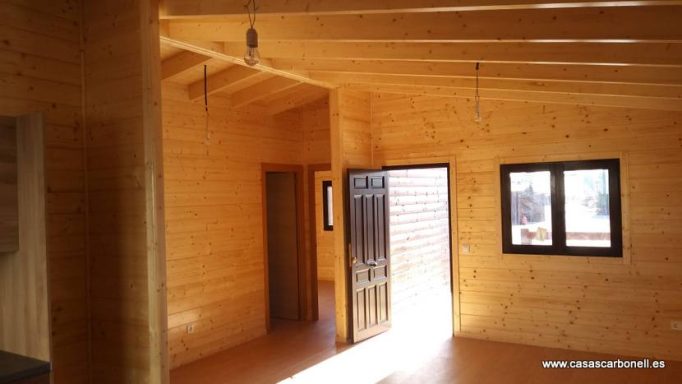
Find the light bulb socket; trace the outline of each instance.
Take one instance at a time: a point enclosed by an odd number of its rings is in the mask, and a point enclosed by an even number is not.
[[[248,48],[258,48],[258,34],[256,30],[252,27],[247,30],[246,35],[246,43]]]

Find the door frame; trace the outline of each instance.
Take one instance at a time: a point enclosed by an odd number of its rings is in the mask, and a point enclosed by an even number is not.
[[[319,320],[319,304],[317,263],[318,259],[317,250],[317,225],[315,200],[317,196],[315,194],[315,184],[316,172],[321,171],[331,171],[331,163],[324,163],[322,164],[312,164],[307,166],[308,182],[308,196],[309,218],[309,240],[308,244],[310,248],[310,285],[311,307],[310,319],[315,321]]]
[[[450,161],[432,162],[423,162],[407,163],[403,164],[399,161],[393,162],[389,165],[384,165],[381,169],[387,171],[396,170],[445,168],[447,172],[448,202],[448,209],[449,245],[450,275],[451,301],[452,303],[452,331],[453,335],[459,334],[461,329],[459,287],[459,252],[457,240],[457,216],[453,214],[453,199],[455,203],[455,213],[456,211],[456,192],[452,184],[456,177],[455,159],[448,160]]]
[[[297,246],[297,258],[298,280],[297,284],[298,292],[298,320],[305,320],[307,311],[306,298],[305,247],[304,185],[303,181],[304,167],[301,165],[291,164],[261,163],[261,175],[262,201],[261,199],[263,231],[264,283],[265,312],[266,332],[270,332],[269,270],[268,245],[267,195],[267,174],[271,173],[281,172],[294,173],[295,179]]]

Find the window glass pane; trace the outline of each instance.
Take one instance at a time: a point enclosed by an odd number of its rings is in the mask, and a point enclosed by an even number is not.
[[[611,247],[611,235],[609,211],[609,179],[608,170],[604,169],[564,171],[565,213],[566,235],[566,246],[597,247]]]
[[[552,245],[552,238],[551,234],[552,224],[551,199],[550,191],[551,179],[549,171],[540,171],[536,172],[510,172],[511,204],[512,244],[519,245]]]
[[[332,196],[333,198],[332,186],[327,184],[326,189],[326,205],[327,223],[326,221],[327,226],[332,227],[333,225],[333,205]]]

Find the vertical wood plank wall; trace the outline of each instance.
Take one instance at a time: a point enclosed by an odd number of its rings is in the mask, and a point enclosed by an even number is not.
[[[354,91],[343,89],[330,90],[330,131],[332,184],[340,187],[345,184],[346,170],[352,168],[369,168],[372,164],[372,140],[370,122],[370,93]],[[346,251],[347,245],[345,235],[345,230],[334,230],[335,277],[336,339],[340,342],[347,342],[349,337],[349,330],[346,326],[348,314],[346,270],[348,261]],[[344,215],[344,208],[346,204],[346,193],[344,188],[333,188],[334,214],[334,222],[335,228],[345,228]]]
[[[309,193],[310,173],[315,171],[308,166],[330,165],[330,142],[329,97],[324,97],[319,100],[287,112],[303,132],[303,161],[306,166],[306,176],[304,182],[304,195],[305,237],[306,266],[306,270],[311,274],[313,266],[311,259],[313,251],[311,247],[311,208],[315,203],[310,201]],[[316,288],[316,284],[312,283],[306,286],[308,292],[306,305],[307,311],[307,320],[312,320],[312,310],[318,306],[313,304],[314,296],[311,290]],[[322,221],[317,221],[318,226]]]
[[[85,224],[85,195],[83,149],[81,60],[80,55],[80,2],[73,0],[4,1],[0,6],[2,17],[0,48],[0,116],[18,116],[36,112],[44,112],[47,231],[47,247],[49,267],[50,317],[52,332],[52,349],[53,377],[55,383],[84,383],[88,381],[88,323],[86,279]]]
[[[163,203],[153,199],[153,184],[158,177],[154,161],[156,148],[153,142],[160,119],[158,84],[158,45],[153,41],[158,20],[155,1],[123,2],[116,0],[84,2],[85,63],[87,142],[87,187],[89,206],[88,238],[90,253],[91,346],[92,380],[101,383],[135,382],[141,383],[166,381],[164,357],[167,352],[163,338],[165,314],[161,315],[159,301],[166,293],[158,288],[163,283],[161,274],[156,268],[165,261],[159,259],[154,243],[157,239],[153,222]]]
[[[203,103],[190,101],[185,87],[167,81],[163,85],[163,133],[165,180],[169,347],[171,367],[176,367],[265,334],[265,309],[261,163],[304,164],[307,158],[315,162],[322,162],[324,152],[314,145],[306,152],[304,137],[314,137],[324,146],[324,134],[314,133],[321,124],[314,114],[325,116],[326,113],[314,112],[308,117],[302,118],[307,112],[289,112],[271,117],[257,107],[229,109],[229,100],[211,95],[208,136]],[[305,120],[319,123],[307,123],[307,130],[302,125]],[[189,324],[194,328],[192,334],[187,331]]]
[[[456,153],[457,214],[460,245],[469,244],[471,252],[465,253],[458,249],[461,311],[461,335],[486,339],[572,349],[677,359],[682,359],[682,333],[670,330],[670,320],[681,318],[680,284],[682,277],[682,227],[678,218],[682,215],[682,114],[677,112],[513,102],[483,101],[483,121],[479,124],[473,122],[473,103],[461,99],[380,94],[372,97],[372,129],[375,164],[398,163],[415,158],[439,158]],[[506,159],[539,160],[553,156],[586,158],[606,155],[623,156],[626,204],[623,209],[631,218],[623,224],[630,227],[630,239],[625,239],[628,255],[623,259],[500,255],[498,163]]]

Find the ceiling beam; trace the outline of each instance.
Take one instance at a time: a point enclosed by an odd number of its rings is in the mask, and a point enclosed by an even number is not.
[[[525,91],[552,93],[588,94],[621,95],[655,97],[661,97],[675,99],[682,105],[682,86],[639,84],[604,83],[594,83],[590,82],[545,80],[540,81],[516,79],[498,79],[483,78],[479,81],[482,94],[487,89]],[[423,76],[372,74],[349,74],[312,72],[310,76],[339,84],[378,84],[401,85],[474,89],[476,85],[475,78],[461,78],[437,76]]]
[[[509,10],[492,12],[486,11],[463,12],[391,14],[271,17],[266,15],[260,16],[256,25],[261,41],[278,40],[297,40],[406,42],[473,41],[485,42],[508,41],[647,41],[682,42],[682,6],[660,6],[656,7],[627,7]],[[238,21],[219,19],[195,20],[164,20],[165,27],[170,37],[181,40],[226,41],[236,36],[242,36],[248,27],[248,20],[242,16]]]
[[[290,94],[283,95],[271,100],[267,100],[267,109],[269,114],[273,115],[297,108],[328,96],[329,92],[327,89],[311,86],[303,85],[296,88],[295,91]]]
[[[615,95],[597,95],[545,92],[541,92],[510,90],[489,90],[481,94],[481,100],[494,100],[551,104],[560,104],[647,109],[667,111],[682,111],[682,104],[679,99]],[[350,84],[346,88],[376,93],[388,93],[462,98],[472,100],[474,99],[474,90],[468,89],[441,87],[413,86],[384,84],[380,85]],[[485,117],[485,104],[483,104],[482,111]]]
[[[327,88],[332,88],[336,87],[335,85],[312,79],[304,73],[299,73],[291,71],[285,71],[274,68],[267,59],[262,59],[260,63],[254,66],[250,66],[246,64],[241,56],[233,56],[225,53],[224,44],[219,42],[185,41],[173,38],[168,36],[167,31],[161,28],[160,40],[164,43],[179,48],[242,66],[297,81]]]
[[[578,81],[682,85],[682,69],[675,67],[622,66],[618,65],[575,65],[553,64],[505,63],[494,63],[485,62],[480,65],[480,77],[485,78]],[[320,59],[274,59],[270,62],[276,67],[284,70],[332,72],[342,74],[392,74],[422,76],[438,76],[471,78],[475,76],[475,63],[447,62],[403,61]]]
[[[596,7],[617,6],[630,6],[680,4],[682,1],[622,1],[578,0],[423,0],[340,0],[270,0],[259,4],[258,13],[264,15],[333,15],[360,14],[397,13],[436,12],[463,12],[467,11],[548,8]],[[245,15],[244,0],[160,0],[160,17],[164,19],[177,18]]]
[[[257,101],[296,86],[301,83],[293,80],[281,77],[275,77],[256,84],[248,88],[235,92],[230,98],[232,108],[237,108]]]
[[[605,64],[622,64],[682,67],[682,43],[587,43],[583,42],[561,43],[424,43],[331,42],[297,41],[273,41],[261,43],[259,49],[262,56],[272,59],[280,58],[293,59],[332,59],[355,60],[399,60],[465,62],[528,63]],[[229,42],[225,44],[226,53],[235,55],[242,50],[244,43]]]
[[[168,58],[162,61],[161,66],[161,76],[162,80],[166,80],[174,76],[184,72],[198,65],[200,65],[210,60],[211,57],[188,51],[184,51]]]
[[[207,89],[206,90],[209,95],[220,91],[235,83],[246,80],[251,77],[259,74],[262,72],[249,68],[235,65],[208,77],[206,84]],[[204,81],[200,80],[193,83],[188,86],[188,92],[190,100],[195,100],[204,96]]]

